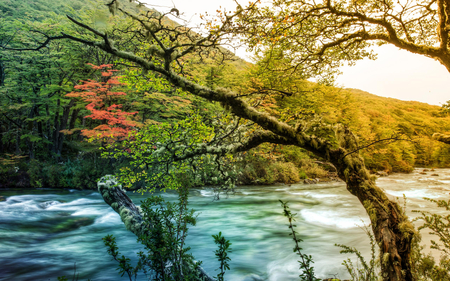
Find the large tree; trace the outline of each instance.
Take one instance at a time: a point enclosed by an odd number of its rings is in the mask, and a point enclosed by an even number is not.
[[[140,24],[132,29],[121,30],[126,38],[130,33],[146,47],[146,52],[138,52],[124,48],[120,41],[120,30],[116,30],[113,38],[106,32],[100,31],[73,18],[69,18],[75,25],[91,32],[98,39],[93,39],[82,34],[74,34],[63,33],[57,36],[47,36],[37,48],[53,40],[67,39],[100,49],[107,53],[132,63],[147,71],[157,72],[175,86],[211,102],[218,102],[236,116],[253,123],[253,133],[241,141],[230,145],[220,145],[212,148],[206,143],[185,151],[186,155],[177,154],[178,158],[184,159],[201,154],[224,154],[247,150],[263,143],[287,144],[301,147],[330,162],[336,167],[339,177],[346,182],[348,191],[357,197],[368,213],[376,239],[380,247],[382,273],[384,280],[413,280],[411,253],[411,242],[415,233],[414,228],[397,203],[390,200],[381,189],[376,186],[374,179],[365,167],[364,162],[358,152],[359,148],[357,140],[345,126],[332,126],[320,124],[312,127],[306,121],[291,125],[281,121],[250,103],[249,95],[254,91],[237,93],[225,88],[202,86],[184,72],[184,62],[195,57],[213,56],[222,59],[229,57],[230,52],[218,46],[229,34],[240,34],[246,28],[238,23],[256,6],[252,5],[245,10],[240,7],[235,13],[223,15],[221,24],[215,25],[210,23],[210,32],[202,36],[185,27],[168,23],[165,19],[165,15],[152,11],[148,11],[140,15],[135,15],[121,9],[114,0],[108,4],[113,12],[120,12],[133,19]],[[301,76],[306,77],[322,72],[321,65],[312,63],[312,69],[318,70],[308,73],[302,71]],[[287,44],[282,54],[295,55],[297,44],[293,41],[290,52]],[[299,52],[297,67],[309,64]],[[330,55],[331,61],[339,61],[339,54]],[[290,94],[283,91],[279,91],[280,94]],[[175,8],[171,13],[179,13]]]
[[[450,71],[450,0],[425,0],[403,1],[379,0],[356,1],[350,0],[325,0],[321,1],[303,0],[280,0],[270,1],[269,5],[259,0],[245,8],[240,8],[241,12],[237,20],[228,26],[228,30],[241,34],[255,51],[262,53],[270,52],[273,57],[282,57],[286,62],[286,68],[294,71],[317,75],[323,73],[325,69],[330,73],[336,72],[339,65],[344,61],[352,63],[365,57],[373,57],[373,53],[369,48],[374,44],[391,44],[401,49],[432,58],[438,61]],[[227,17],[222,17],[223,22]]]

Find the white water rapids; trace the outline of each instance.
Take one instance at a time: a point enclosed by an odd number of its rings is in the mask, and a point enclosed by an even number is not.
[[[320,183],[315,185],[302,184],[270,186],[247,186],[238,188],[237,193],[213,202],[213,192],[208,189],[194,189],[190,196],[190,206],[199,213],[197,225],[189,229],[188,243],[196,260],[202,260],[204,269],[212,275],[216,275],[219,264],[213,253],[216,248],[211,235],[220,232],[232,242],[231,270],[225,274],[225,279],[234,281],[269,280],[298,280],[299,271],[298,256],[292,251],[293,245],[279,200],[288,201],[293,213],[297,213],[296,230],[304,241],[301,245],[303,252],[313,257],[315,270],[319,278],[349,278],[341,262],[354,256],[339,254],[340,248],[333,245],[337,243],[358,248],[368,259],[370,254],[369,240],[360,226],[369,221],[364,209],[356,198],[347,192],[344,183]],[[66,275],[71,281],[75,262],[80,280],[129,280],[118,275],[117,264],[107,254],[101,238],[109,234],[115,234],[120,253],[136,261],[136,254],[141,248],[136,242],[136,237],[125,229],[119,217],[103,200],[99,194],[93,191],[44,190],[0,191],[0,195],[7,199],[0,203],[0,280],[57,280],[58,276]],[[443,211],[422,197],[448,200],[450,189],[450,169],[437,169],[424,175],[419,173],[424,169],[416,169],[412,174],[396,174],[377,180],[377,184],[392,198],[399,197],[399,202],[403,206],[403,193],[407,198],[407,214],[413,217],[419,216],[413,210]],[[177,200],[176,193],[170,192],[162,194],[167,200]],[[143,199],[140,195],[129,194],[136,203]],[[422,231],[425,244],[430,238],[426,231]],[[142,273],[137,280],[146,280]],[[440,176],[431,176],[434,172]]]

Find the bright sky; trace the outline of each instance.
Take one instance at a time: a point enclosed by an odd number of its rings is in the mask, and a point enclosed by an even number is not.
[[[337,85],[347,88],[354,88],[363,90],[376,95],[404,100],[413,100],[436,105],[441,105],[450,99],[450,73],[438,62],[432,59],[419,55],[413,54],[389,45],[375,48],[375,50],[378,54],[378,59],[374,61],[368,59],[359,62],[354,66],[350,67],[346,66],[342,68],[343,74],[337,78]],[[199,15],[204,13],[213,14],[220,7],[235,11],[236,5],[233,0],[140,0],[151,5],[155,9],[163,11],[175,7],[182,13],[184,13],[184,19],[190,20],[193,24],[200,23]],[[243,58],[246,58],[245,50],[239,50],[236,54]],[[239,0],[243,4],[248,2]]]

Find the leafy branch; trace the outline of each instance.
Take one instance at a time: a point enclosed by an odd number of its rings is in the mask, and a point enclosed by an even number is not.
[[[229,258],[228,253],[232,250],[230,247],[232,243],[223,236],[221,232],[218,233],[220,234],[215,235],[211,235],[214,239],[215,244],[218,244],[219,248],[219,249],[214,252],[216,256],[220,263],[220,272],[216,277],[218,281],[224,281],[224,275],[226,270],[230,270],[230,267],[228,263],[231,259]]]
[[[300,263],[300,268],[302,272],[299,276],[302,281],[318,281],[321,279],[316,278],[314,272],[314,267],[311,266],[311,263],[315,263],[314,262],[311,255],[306,255],[301,252],[302,249],[299,244],[304,241],[301,238],[297,237],[298,233],[294,229],[295,225],[292,223],[296,220],[294,218],[295,214],[292,214],[289,208],[288,203],[281,200],[280,201],[283,208],[283,212],[284,216],[288,218],[289,224],[288,228],[289,228],[291,232],[289,235],[292,235],[292,239],[294,240],[295,245],[293,250],[296,254],[300,256],[299,265]]]
[[[367,225],[366,227],[362,228],[369,238],[371,247],[371,258],[368,264],[360,252],[355,248],[340,244],[336,244],[334,245],[343,249],[339,252],[342,254],[346,254],[347,253],[356,255],[358,263],[361,263],[362,267],[357,266],[355,267],[350,258],[344,260],[342,264],[344,265],[354,281],[374,281],[378,280],[378,273],[375,269],[380,265],[376,258],[376,242],[374,236]]]

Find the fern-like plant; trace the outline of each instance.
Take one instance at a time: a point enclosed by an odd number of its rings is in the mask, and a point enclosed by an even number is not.
[[[342,254],[347,254],[345,253],[354,254],[357,256],[357,262],[355,265],[350,258],[349,258],[341,263],[345,266],[353,281],[377,281],[378,279],[380,268],[379,260],[376,257],[376,242],[374,236],[368,226],[361,227],[369,238],[371,247],[371,258],[369,262],[366,262],[360,251],[355,248],[340,244],[334,244],[343,249],[339,252]]]
[[[293,251],[301,258],[298,261],[300,265],[300,270],[303,270],[299,276],[301,281],[317,281],[321,280],[316,277],[314,271],[314,267],[310,264],[314,263],[311,255],[306,255],[301,252],[302,249],[299,244],[303,241],[298,235],[298,233],[294,229],[295,225],[292,223],[296,220],[294,218],[295,214],[292,214],[289,208],[288,203],[281,200],[280,201],[283,208],[283,212],[284,216],[288,218],[289,225],[288,226],[291,232],[289,235],[292,235],[292,239],[294,240],[294,245]]]

